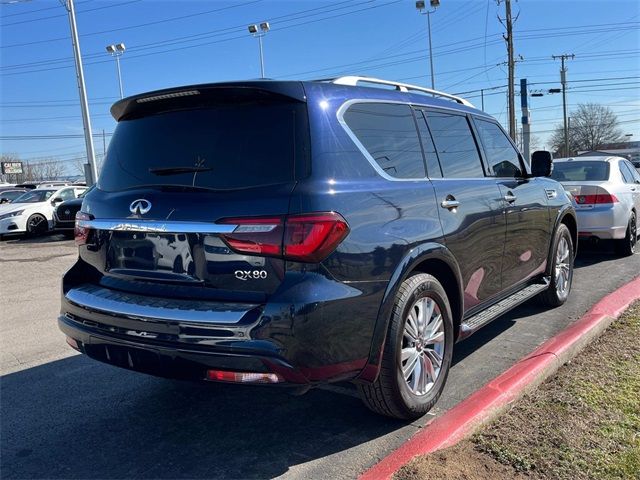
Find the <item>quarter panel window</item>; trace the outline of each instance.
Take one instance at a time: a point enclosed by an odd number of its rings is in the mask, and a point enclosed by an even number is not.
[[[422,178],[426,176],[424,163],[412,110],[408,105],[379,103],[358,103],[349,107],[343,118],[349,128],[382,170],[387,174],[396,178]]]
[[[465,116],[441,112],[427,111],[426,114],[428,125],[432,135],[444,177],[449,178],[483,178],[484,174],[479,153],[468,121]]]
[[[634,183],[634,176],[631,170],[626,163],[621,161],[620,163],[619,161],[619,166],[623,179],[625,183]]]
[[[492,171],[496,177],[521,177],[523,174],[518,152],[513,146],[499,126],[494,123],[483,120],[476,119],[475,122],[487,159]]]

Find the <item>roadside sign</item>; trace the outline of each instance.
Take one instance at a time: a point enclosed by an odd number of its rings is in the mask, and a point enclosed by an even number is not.
[[[23,173],[22,162],[2,162],[1,164],[1,168],[2,174],[21,174]]]

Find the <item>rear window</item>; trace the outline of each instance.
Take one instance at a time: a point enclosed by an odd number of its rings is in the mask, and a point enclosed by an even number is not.
[[[226,103],[204,108],[168,111],[144,117],[121,121],[114,132],[100,176],[98,184],[102,190],[117,191],[140,187],[166,186],[195,187],[218,190],[239,189],[291,182],[306,172],[308,135],[306,105],[299,103],[270,101],[266,102]]]
[[[609,163],[596,161],[572,161],[568,162],[554,162],[551,177],[558,181],[606,181],[609,177]]]

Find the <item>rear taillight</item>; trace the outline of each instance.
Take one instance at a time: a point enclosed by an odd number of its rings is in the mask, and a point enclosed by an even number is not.
[[[320,262],[330,254],[349,233],[349,226],[340,214],[333,212],[293,215],[282,217],[249,217],[225,219],[220,223],[237,225],[233,232],[221,236],[231,249],[238,253],[244,253],[252,255],[281,257],[287,260],[314,263]]]
[[[75,222],[74,235],[76,244],[79,246],[86,244],[89,232],[90,229],[83,224],[83,223],[92,219],[91,215],[81,212],[76,213]]]
[[[602,194],[598,194],[584,195],[579,195],[575,196],[576,203],[580,205],[606,204],[616,203],[619,201],[615,195],[607,193],[606,194]]]

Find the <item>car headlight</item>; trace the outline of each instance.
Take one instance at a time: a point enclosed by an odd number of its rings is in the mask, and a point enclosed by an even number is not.
[[[16,211],[1,215],[0,216],[0,220],[2,220],[8,218],[19,216],[23,214],[24,212],[24,210],[18,210],[20,211]]]

